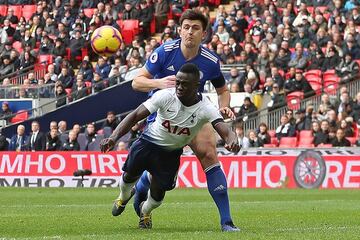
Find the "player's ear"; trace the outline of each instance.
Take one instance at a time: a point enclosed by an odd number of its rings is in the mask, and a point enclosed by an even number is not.
[[[202,34],[202,40],[204,40],[205,36],[206,36],[207,32],[205,29]]]

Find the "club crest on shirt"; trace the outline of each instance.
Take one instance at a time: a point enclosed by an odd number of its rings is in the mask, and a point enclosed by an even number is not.
[[[151,63],[155,63],[157,61],[158,57],[158,53],[157,52],[153,52],[155,53],[152,53],[150,57],[150,61]]]

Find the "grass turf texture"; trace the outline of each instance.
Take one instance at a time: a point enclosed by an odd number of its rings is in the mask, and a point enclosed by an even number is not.
[[[137,230],[138,219],[133,210],[131,201],[124,213],[118,217],[111,217],[112,200],[118,195],[118,189],[98,189],[22,188],[0,188],[0,239],[148,239],[281,239],[359,239],[360,233],[360,190],[301,190],[276,189],[272,190],[250,189],[242,189],[230,190],[231,206],[234,222],[243,230],[239,233],[224,233],[220,232],[219,220],[217,210],[206,189],[177,189],[168,193],[162,206],[153,212],[153,230]]]

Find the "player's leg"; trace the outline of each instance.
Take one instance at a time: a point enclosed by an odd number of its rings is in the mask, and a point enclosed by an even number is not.
[[[113,216],[117,216],[121,214],[124,210],[126,205],[131,198],[135,192],[134,186],[136,182],[139,178],[144,170],[146,169],[145,164],[146,166],[146,158],[151,157],[151,149],[149,145],[145,140],[140,139],[133,143],[130,151],[128,156],[124,164],[123,169],[124,172],[120,180],[120,193],[118,197],[114,202],[112,212]]]
[[[136,213],[137,213],[138,216],[140,216],[140,203],[146,200],[148,195],[148,193],[150,186],[151,175],[150,174],[148,171],[144,171],[140,178],[136,184],[135,186],[136,192],[135,191],[134,201],[133,205]]]
[[[206,175],[208,190],[214,201],[218,209],[220,216],[220,220],[223,231],[239,231],[234,225],[231,218],[230,211],[229,200],[227,190],[227,184],[225,176],[221,168],[217,157],[216,146],[216,139],[214,130],[210,124],[203,125],[203,127],[192,141],[190,145],[195,154],[200,161],[202,167]]]
[[[151,181],[150,188],[148,196],[146,200],[140,204],[140,215],[139,228],[145,229],[149,229],[153,227],[152,226],[151,212],[155,209],[160,206],[164,198],[165,194],[165,190],[161,189],[159,185],[152,179]]]

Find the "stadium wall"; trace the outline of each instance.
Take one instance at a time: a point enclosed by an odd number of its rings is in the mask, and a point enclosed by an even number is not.
[[[49,123],[54,120],[57,121],[66,120],[68,126],[72,126],[76,123],[83,125],[87,124],[87,123],[106,118],[106,113],[109,111],[113,111],[119,114],[127,112],[134,109],[149,97],[145,93],[134,91],[131,86],[131,81],[129,81],[117,86],[112,87],[83,99],[77,102],[72,103],[48,113],[40,117],[21,122],[24,125],[27,132],[31,131],[31,122],[34,120],[38,120],[43,130],[48,129]],[[16,129],[19,124],[15,124],[2,129],[2,131],[5,136],[11,136],[16,133]]]
[[[0,187],[81,187],[81,177],[74,177],[73,172],[79,169],[89,169],[93,172],[91,176],[85,176],[83,183],[85,187],[118,187],[119,176],[123,173],[121,168],[127,156],[127,152],[113,152],[104,154],[97,152],[3,152],[0,156]],[[308,159],[299,159],[305,150],[285,149],[255,149],[250,151],[245,149],[238,155],[219,156],[223,168],[230,188],[296,188],[302,186],[296,179],[295,175],[301,178],[304,169],[295,167],[295,161],[311,163]],[[337,149],[336,148],[317,150],[317,153],[324,161],[323,177],[317,186],[310,186],[309,188],[315,187],[326,188],[360,188],[360,149],[348,148]],[[206,179],[199,163],[194,156],[182,156],[177,181],[177,187],[206,188]],[[314,169],[318,169],[315,163]]]

